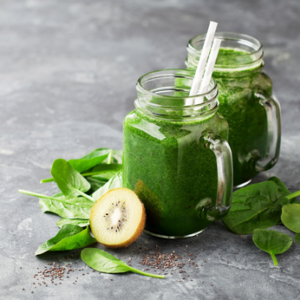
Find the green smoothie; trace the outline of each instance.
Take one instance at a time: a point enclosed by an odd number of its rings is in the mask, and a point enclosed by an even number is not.
[[[179,118],[175,121],[147,115],[137,109],[127,115],[124,121],[124,163],[123,182],[124,186],[135,191],[146,207],[146,230],[155,234],[167,236],[184,236],[199,232],[210,224],[205,215],[207,210],[216,204],[218,181],[216,157],[213,151],[208,148],[204,136],[216,134],[226,139],[228,134],[228,124],[217,112],[208,117],[199,117],[194,120],[188,121]]]
[[[219,112],[227,121],[229,125],[229,143],[232,150],[234,173],[234,185],[237,186],[247,182],[259,173],[256,164],[258,160],[266,158],[269,150],[268,139],[268,122],[266,110],[262,102],[266,99],[270,98],[272,94],[272,84],[270,79],[266,74],[262,73],[263,63],[253,66],[251,57],[248,52],[230,48],[221,48],[217,60],[213,76],[217,82],[219,94],[218,98],[220,103]],[[189,69],[195,69],[195,66],[187,65]],[[237,68],[242,65],[244,68]]]
[[[267,98],[272,95],[271,79],[265,74],[261,72],[263,66],[241,71],[232,71],[228,72],[220,71],[214,71],[213,76],[218,83],[220,107],[219,112],[227,119],[229,126],[229,143],[231,147],[233,155],[234,175],[234,186],[247,182],[260,172],[256,170],[255,165],[258,160],[267,156],[268,146],[268,122],[265,108],[261,104],[262,99],[257,94],[264,96]],[[247,53],[240,51],[235,51],[231,49],[220,49],[217,65],[229,65],[236,60],[240,63],[246,63],[249,58],[243,56]]]

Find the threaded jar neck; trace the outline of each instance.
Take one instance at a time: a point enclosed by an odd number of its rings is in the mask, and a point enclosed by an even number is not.
[[[178,120],[182,121],[197,118],[206,118],[214,114],[218,109],[219,103],[217,99],[218,93],[216,81],[211,79],[207,93],[202,94],[198,94],[194,96],[189,96],[189,92],[191,88],[194,75],[194,71],[181,69],[169,69],[150,72],[140,77],[136,85],[137,94],[137,98],[135,101],[135,108],[152,117],[171,120]]]
[[[223,71],[241,71],[259,68],[259,67],[263,65],[263,46],[258,40],[250,36],[244,34],[228,32],[217,32],[215,35],[216,38],[221,39],[221,45],[219,54],[215,66],[214,71],[222,72]],[[204,42],[206,34],[202,34],[192,38],[187,45],[187,50],[188,54],[185,63],[188,69],[196,69]]]

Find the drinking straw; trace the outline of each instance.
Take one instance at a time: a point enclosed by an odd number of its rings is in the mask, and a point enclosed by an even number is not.
[[[190,91],[189,96],[192,96],[198,94],[206,64],[209,54],[214,37],[214,36],[218,23],[211,21],[210,22],[209,27],[206,36],[201,53],[197,67],[194,78],[192,84],[191,90]]]
[[[212,75],[214,67],[218,54],[221,42],[221,39],[219,39],[215,38],[213,43],[209,58],[205,69],[205,73],[200,86],[199,94],[202,94],[207,92]]]

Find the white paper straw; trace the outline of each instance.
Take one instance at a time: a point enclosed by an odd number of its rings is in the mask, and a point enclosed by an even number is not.
[[[215,38],[213,43],[209,58],[205,69],[205,73],[200,87],[199,94],[202,94],[207,92],[212,75],[215,64],[218,54],[221,42],[221,39],[219,39]]]
[[[209,26],[203,46],[199,60],[195,74],[192,84],[191,90],[190,91],[189,96],[192,96],[198,94],[206,64],[209,54],[214,37],[215,33],[218,23],[211,21]]]

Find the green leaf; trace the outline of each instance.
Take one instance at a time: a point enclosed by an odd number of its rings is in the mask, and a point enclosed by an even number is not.
[[[83,192],[90,190],[90,183],[64,159],[58,159],[54,161],[51,169],[51,173],[54,179],[63,194],[68,197],[75,197],[81,195],[92,201],[94,200]]]
[[[280,198],[288,195],[292,193],[287,189],[286,185],[278,178],[276,177],[271,177],[267,180],[269,181],[273,181],[277,186],[278,190],[278,198]]]
[[[58,231],[57,235],[41,245],[39,247],[35,253],[35,255],[39,255],[44,253],[48,251],[63,251],[76,249],[84,247],[92,244],[96,242],[96,239],[92,238],[89,232],[89,227],[83,230],[80,226],[72,225],[65,225]]]
[[[293,241],[292,238],[285,234],[272,230],[255,229],[254,231],[252,239],[256,246],[263,251],[268,253],[270,254],[275,266],[278,264],[277,260],[275,256],[276,254],[280,254],[283,253],[288,250],[291,246]]]
[[[112,156],[114,151],[117,151],[107,148],[100,148],[94,150],[87,155],[84,156],[78,159],[72,159],[68,161],[73,167],[76,170],[81,173],[82,172],[86,171],[103,162],[103,163],[108,160],[106,159],[112,160]],[[51,182],[55,180],[53,178],[49,178],[47,179],[43,179],[42,178],[41,183]]]
[[[67,197],[65,196],[61,193],[59,193],[53,196],[49,196],[37,193],[24,190],[19,190],[20,193],[36,197],[41,199],[45,199],[59,202],[67,204],[71,204],[76,205],[82,207],[92,207],[93,205],[93,203],[89,200],[86,199],[82,197]]]
[[[123,156],[123,150],[112,150],[112,159],[111,163],[116,164],[122,164]]]
[[[20,193],[29,195],[40,198],[39,204],[43,212],[51,212],[57,214],[62,217],[69,218],[78,218],[89,219],[89,215],[94,204],[95,203],[82,197],[70,197],[72,198],[65,197],[61,192],[53,196],[48,196],[41,194],[23,190],[19,190]]]
[[[92,178],[95,178],[108,181],[109,180],[122,170],[122,164],[100,164],[93,168],[91,172],[83,173],[82,176],[92,176]]]
[[[296,243],[300,244],[300,233],[298,233],[295,235],[295,239],[294,239]]]
[[[101,163],[106,160],[113,150],[108,148],[100,148],[94,150],[88,154],[78,159],[72,159],[68,161],[72,166],[74,169],[81,173],[82,172],[88,170]]]
[[[96,178],[92,177],[86,177],[86,178],[91,185],[91,188],[88,193],[92,193],[99,189],[100,187],[104,186],[107,182],[107,180],[100,179],[95,177]]]
[[[58,215],[63,218],[76,219],[76,218],[83,219],[89,219],[90,214],[93,204],[93,202],[89,201],[86,200],[82,197],[78,197],[77,199],[85,200],[85,204],[84,206],[80,206],[70,203],[70,204],[48,199],[46,198],[40,198],[39,205],[40,203],[40,207],[43,212],[49,212],[54,213]],[[60,193],[53,196],[51,197],[53,198],[62,199],[66,198],[61,194],[63,193]]]
[[[122,187],[122,172],[120,172],[110,179],[106,184],[96,191],[94,192],[92,196],[95,201],[96,201],[104,194],[108,191],[112,189]]]
[[[62,226],[67,224],[76,225],[81,227],[85,227],[89,225],[89,220],[87,219],[72,219],[62,218],[56,222],[56,225],[61,228]]]
[[[294,202],[297,195],[297,193],[291,194],[282,181],[276,177],[272,177],[267,181],[250,185],[238,190],[233,193],[231,208],[229,212],[223,219],[224,224],[233,232],[237,234],[251,234],[256,229],[264,229],[280,223],[280,218],[282,206],[288,203]]]
[[[255,229],[259,228],[264,229],[276,225],[280,220],[280,215],[281,207],[275,204],[279,194],[276,183],[269,181],[253,184],[238,190],[233,193],[231,209],[227,215],[222,219],[225,225],[233,232],[237,234],[251,234]]]
[[[300,233],[300,204],[296,204],[295,203],[291,204],[288,204],[283,206],[282,209],[281,220],[284,225],[285,226],[292,231],[296,233]]]
[[[143,272],[137,269],[131,267],[121,260],[120,260],[108,253],[100,249],[96,248],[86,248],[81,251],[81,259],[89,266],[95,270],[104,273],[123,273],[132,271],[133,272],[141,274],[146,276],[158,278],[164,278],[164,275],[157,275]]]

